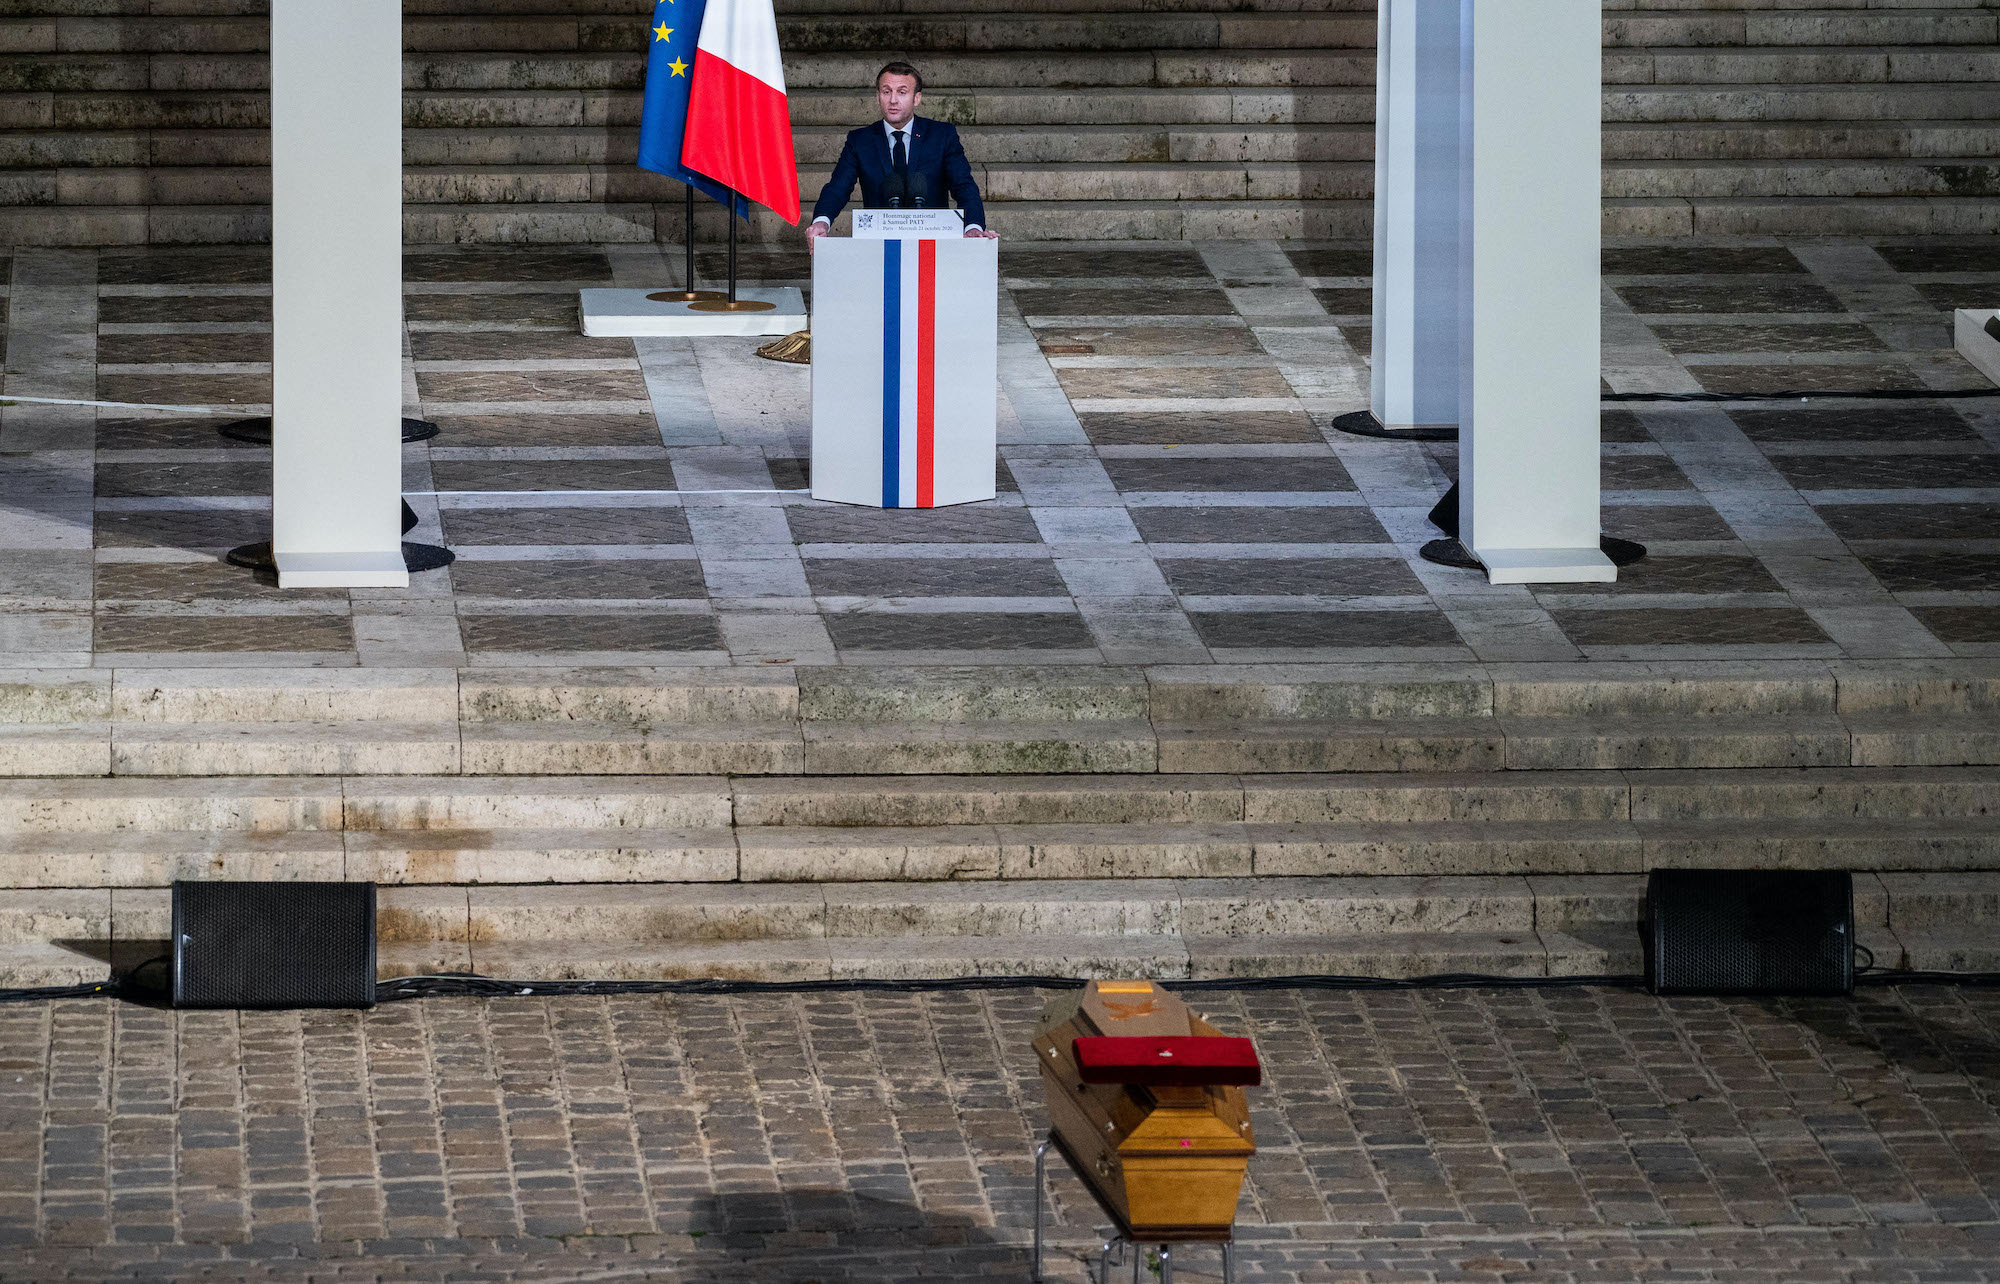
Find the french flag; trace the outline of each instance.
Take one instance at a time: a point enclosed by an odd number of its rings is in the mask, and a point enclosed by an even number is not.
[[[740,193],[796,225],[800,211],[798,177],[775,16],[771,0],[708,0],[698,36],[681,157],[683,165]]]
[[[997,349],[997,252],[991,240],[822,240],[814,257],[815,324],[812,375],[813,422],[812,493],[815,498],[890,508],[927,508],[995,497]]]

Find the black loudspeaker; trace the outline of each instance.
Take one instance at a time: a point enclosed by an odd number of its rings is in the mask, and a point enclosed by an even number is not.
[[[376,888],[372,883],[179,881],[172,886],[172,959],[173,1003],[176,1008],[365,1008],[374,1006],[376,993]]]
[[[1654,994],[1849,994],[1853,990],[1855,933],[1851,874],[1843,871],[1654,870],[1648,878],[1646,937],[1647,986]]]

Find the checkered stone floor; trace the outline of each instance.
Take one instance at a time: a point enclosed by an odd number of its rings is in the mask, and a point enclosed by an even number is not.
[[[673,283],[680,257],[663,247],[413,248],[406,257],[407,410],[439,422],[439,437],[405,449],[406,486],[423,521],[414,538],[449,544],[460,561],[397,592],[286,593],[219,562],[221,552],[269,533],[265,452],[217,436],[213,416],[21,404],[0,407],[0,666],[119,664],[1027,663],[1863,657],[2000,655],[2000,401],[1936,400],[1614,405],[1603,413],[1605,529],[1653,550],[1614,587],[1501,588],[1419,559],[1428,510],[1456,470],[1455,447],[1353,439],[1329,428],[1334,416],[1366,406],[1370,254],[1364,245],[1003,245],[1000,496],[990,503],[930,512],[878,512],[808,499],[808,369],[756,359],[753,340],[594,340],[576,334],[576,289]],[[2000,292],[2000,251],[1983,241],[1617,244],[1605,250],[1603,377],[1613,391],[1956,390],[1982,382],[1949,348],[1949,305]],[[251,250],[15,251],[7,263],[6,394],[264,411],[270,393],[268,255]],[[751,280],[810,285],[802,253],[755,250],[744,257]]]
[[[0,1280],[721,1280],[784,1284],[1026,1280],[1033,1145],[1046,1125],[1030,1044],[1042,999],[1009,993],[427,1000],[358,1012],[185,1013],[95,1000],[0,1007]],[[1407,993],[1273,992],[1203,995],[1202,1008],[1219,1027],[1256,1038],[1267,1082],[1249,1093],[1258,1148],[1238,1213],[1243,1284],[1325,1284],[1329,1281],[1980,1281],[2000,1278],[2000,991],[1873,988],[1849,1000],[1658,1000],[1634,992],[1582,989]],[[1102,1216],[1058,1162],[1052,1185],[1050,1278],[1080,1284]],[[1215,1284],[1216,1256],[1199,1246],[1182,1252],[1177,1278]]]

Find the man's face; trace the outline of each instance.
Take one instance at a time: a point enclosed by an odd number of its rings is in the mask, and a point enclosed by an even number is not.
[[[877,87],[878,102],[883,116],[892,126],[902,126],[912,118],[921,102],[921,95],[914,77],[905,75],[885,74],[878,78]]]

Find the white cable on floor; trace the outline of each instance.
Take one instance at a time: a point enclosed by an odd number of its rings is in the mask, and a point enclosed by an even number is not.
[[[701,495],[756,494],[809,494],[808,488],[786,489],[702,489],[680,490],[638,489],[631,490],[605,489],[581,490],[437,490],[404,492],[408,496],[457,497],[466,496],[571,496],[592,495],[605,496]]]
[[[21,403],[165,411],[201,415],[242,415],[242,408],[193,406],[50,398],[8,395],[0,395],[0,407]]]

